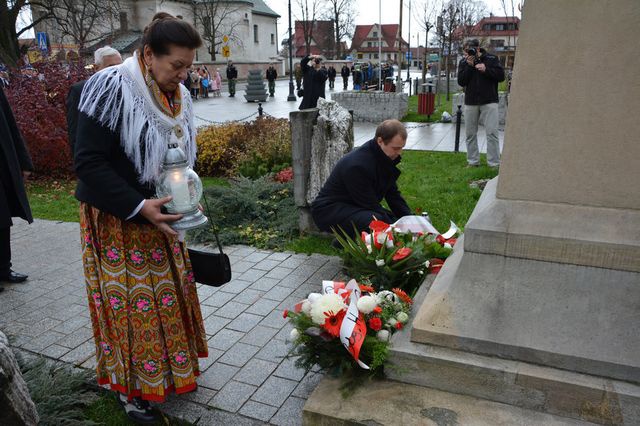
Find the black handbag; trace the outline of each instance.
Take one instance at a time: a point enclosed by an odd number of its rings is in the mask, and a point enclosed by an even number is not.
[[[218,253],[189,248],[188,251],[191,262],[192,268],[196,282],[210,286],[218,287],[230,281],[232,277],[231,267],[229,258],[224,252],[217,232],[213,224],[206,199],[207,198],[203,196],[207,212],[215,237],[219,251]]]

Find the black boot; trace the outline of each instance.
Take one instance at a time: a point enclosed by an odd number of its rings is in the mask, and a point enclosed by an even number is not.
[[[129,402],[126,396],[118,392],[117,400],[123,408],[129,419],[137,423],[146,424],[154,423],[158,420],[151,408],[149,403],[143,400],[139,397],[135,397]]]

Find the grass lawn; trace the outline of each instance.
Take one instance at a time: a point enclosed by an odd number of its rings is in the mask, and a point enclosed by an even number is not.
[[[448,229],[450,219],[460,227],[464,227],[481,193],[480,189],[468,187],[471,181],[496,177],[496,171],[486,166],[476,168],[466,169],[466,158],[464,153],[416,151],[405,151],[400,167],[402,174],[399,180],[399,188],[412,209],[420,209],[424,212],[428,212],[435,227],[442,232]],[[44,219],[64,221],[78,221],[78,203],[73,196],[75,181],[33,181],[28,183],[27,189],[34,217]],[[304,253],[337,254],[331,246],[331,237],[305,235],[288,243],[283,249]],[[205,177],[203,181],[205,186],[228,185],[227,179]]]
[[[438,122],[441,118],[443,112],[446,111],[451,113],[453,96],[456,92],[451,92],[449,101],[446,100],[446,94],[437,94],[435,102],[435,111],[427,120],[427,116],[418,114],[418,96],[416,95],[409,97],[408,110],[406,114],[401,121],[406,122]]]

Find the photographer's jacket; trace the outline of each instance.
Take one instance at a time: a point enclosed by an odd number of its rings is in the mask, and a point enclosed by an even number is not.
[[[327,79],[327,71],[321,68],[317,70],[312,66],[309,65],[311,58],[307,56],[301,60],[301,68],[303,72],[303,99],[299,107],[299,110],[317,107],[317,102],[320,97],[325,98],[325,83]]]
[[[322,231],[330,231],[332,227],[349,221],[352,216],[361,212],[370,212],[381,219],[390,217],[389,213],[380,203],[384,198],[396,218],[411,214],[411,211],[398,189],[396,182],[401,173],[397,166],[400,161],[400,157],[392,161],[382,150],[373,138],[359,148],[349,153],[339,160],[311,207],[311,213],[315,222]]]
[[[482,105],[498,102],[498,83],[505,79],[505,75],[504,70],[498,58],[494,55],[487,53],[484,49],[480,49],[481,55],[479,59],[479,63],[483,63],[486,67],[486,72],[481,72],[468,64],[464,59],[460,62],[458,72],[458,84],[464,88],[466,105]]]

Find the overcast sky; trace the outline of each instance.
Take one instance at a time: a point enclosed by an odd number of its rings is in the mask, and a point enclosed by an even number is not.
[[[356,7],[357,15],[355,21],[356,25],[372,24],[377,23],[379,19],[379,13],[378,2],[374,0],[352,0]],[[288,36],[288,0],[264,0],[266,4],[281,16],[278,22],[278,29],[280,41]],[[382,0],[382,24],[389,24],[398,23],[399,17],[399,0]],[[423,0],[404,0],[403,27],[403,36],[406,41],[408,28],[407,16],[409,12],[408,5],[412,1],[412,9],[411,14],[413,16]],[[495,15],[505,16],[501,0],[484,0],[488,10]],[[416,46],[416,32],[420,30],[420,40],[424,45],[424,31],[420,29],[414,15],[411,24],[411,45]],[[297,0],[291,0],[292,10],[292,21],[301,16],[299,9]],[[514,4],[516,9],[516,16],[520,16],[520,12],[517,11],[517,4],[522,0],[514,0]],[[508,0],[505,2],[510,9],[511,2]],[[310,3],[314,0],[309,0]]]

